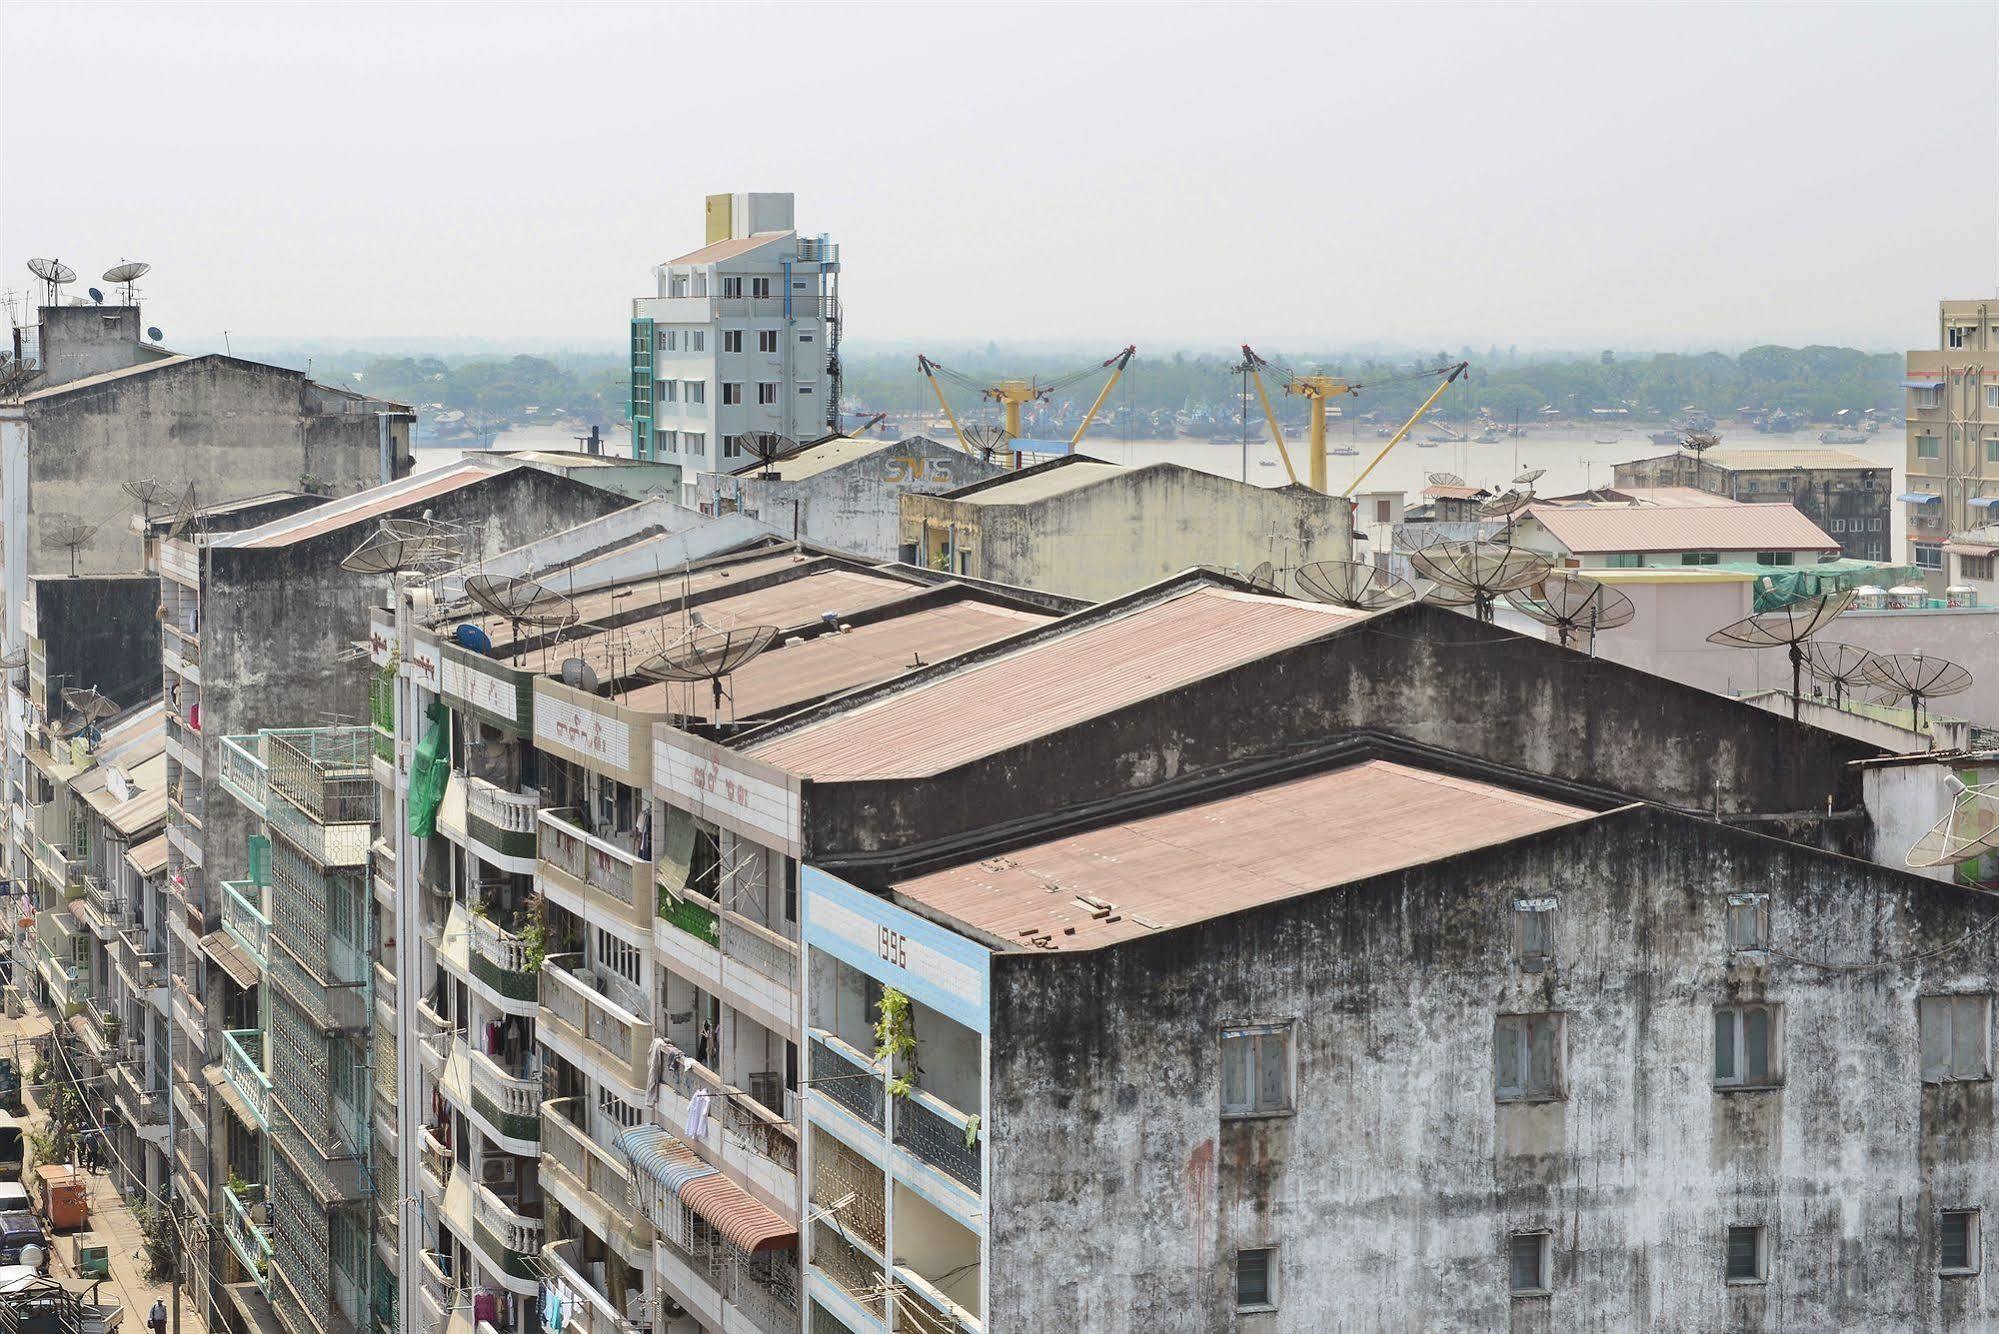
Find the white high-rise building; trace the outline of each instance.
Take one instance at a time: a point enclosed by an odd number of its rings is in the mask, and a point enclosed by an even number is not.
[[[632,307],[630,405],[634,458],[681,463],[687,477],[748,457],[740,442],[744,432],[772,432],[800,442],[819,438],[837,426],[840,389],[839,249],[826,236],[802,237],[794,226],[793,196],[788,193],[711,194],[706,200],[706,242],[702,247],[656,266],[657,295],[635,299]]]

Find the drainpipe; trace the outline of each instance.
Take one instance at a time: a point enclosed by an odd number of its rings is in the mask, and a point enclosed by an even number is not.
[[[392,435],[390,425],[393,414],[386,412],[377,412],[380,482],[385,484],[395,480],[395,464]]]

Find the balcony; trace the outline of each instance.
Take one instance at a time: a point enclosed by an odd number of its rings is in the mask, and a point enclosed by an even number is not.
[[[581,1300],[568,1317],[567,1334],[638,1334],[651,1326],[650,1313],[646,1311],[641,1289],[635,1291],[628,1297],[638,1321],[625,1318],[608,1295],[595,1286],[584,1274],[585,1265],[580,1256],[581,1242],[572,1239],[546,1245],[541,1255],[551,1275],[564,1284],[572,1295]]]
[[[267,1131],[269,1127],[269,1100],[272,1086],[269,1076],[262,1070],[263,1033],[258,1029],[226,1031],[223,1035],[223,1064],[225,1078],[250,1110],[259,1128]]]
[[[125,1060],[113,1063],[107,1068],[107,1079],[114,1099],[130,1123],[142,1127],[163,1125],[168,1117],[165,1089],[152,1090],[145,1087],[142,1063],[136,1060]]]
[[[474,1232],[480,1249],[497,1269],[508,1277],[525,1283],[531,1293],[540,1276],[538,1263],[543,1244],[544,1226],[540,1218],[517,1214],[486,1185],[474,1182],[473,1186]]]
[[[270,921],[264,906],[267,890],[251,881],[235,881],[222,883],[223,895],[221,917],[223,928],[262,970],[268,969]]]
[[[84,874],[82,881],[84,894],[76,909],[89,915],[89,924],[97,936],[108,940],[130,921],[126,900],[115,888],[97,877]]]
[[[68,845],[55,843],[37,834],[33,843],[33,859],[36,866],[50,885],[61,891],[65,899],[75,896],[67,892],[73,887],[80,890],[82,862],[72,860]]]
[[[116,1005],[103,995],[94,994],[85,998],[83,1005],[83,1013],[100,1046],[100,1053],[117,1048],[124,1034],[125,1027],[123,1017]]]
[[[653,872],[651,864],[617,844],[586,832],[576,823],[574,810],[538,811],[537,883],[565,908],[587,919],[606,913],[650,932],[653,912]]]
[[[470,1079],[473,1110],[504,1137],[533,1144],[540,1140],[540,1108],[543,1090],[540,1078],[522,1078],[509,1073],[484,1052],[470,1051]]]
[[[798,948],[796,942],[739,913],[725,910],[720,915],[720,950],[725,959],[744,966],[727,970],[727,985],[734,998],[761,1012],[759,1018],[768,1026],[780,1031],[789,1030],[795,1013],[798,982]]]
[[[223,1192],[225,1202],[224,1233],[230,1246],[247,1271],[254,1275],[261,1290],[267,1278],[273,1249],[263,1187],[259,1185],[244,1185],[237,1187],[226,1185]]]
[[[321,823],[288,799],[269,802],[266,814],[267,825],[320,868],[329,869],[364,866],[369,858],[369,848],[374,839],[374,827],[366,823]]]
[[[584,969],[581,955],[550,956],[541,970],[542,1038],[566,1039],[574,1050],[573,1060],[598,1067],[595,1073],[636,1091],[647,1087],[652,1030],[650,1021],[617,1003],[600,991],[596,979]]]
[[[873,1058],[823,1030],[814,1028],[811,1032],[810,1075],[812,1095],[826,1099],[877,1130],[885,1129],[885,1089],[882,1075]]]
[[[799,1279],[795,1249],[746,1254],[704,1225],[695,1227],[695,1235],[686,1246],[662,1236],[657,1251],[659,1286],[685,1295],[704,1327],[728,1333],[756,1331],[760,1334],[789,1334],[799,1328]]]
[[[266,810],[268,791],[267,765],[264,759],[262,737],[255,735],[222,737],[221,742],[221,763],[219,776],[223,786],[254,814],[262,817]]]
[[[576,1214],[591,1231],[608,1240],[630,1263],[642,1263],[651,1245],[651,1228],[628,1199],[629,1177],[623,1162],[586,1131],[586,1099],[571,1097],[543,1103],[540,1170],[543,1188],[552,1192],[567,1211]]]
[[[471,974],[504,998],[525,1002],[537,1002],[540,994],[539,964],[523,937],[507,930],[483,914],[471,914],[469,920],[470,951],[468,965]]]
[[[975,1194],[983,1192],[982,1161],[983,1130],[974,1118],[922,1089],[915,1089],[894,1101],[893,1141]]]
[[[981,1334],[983,1325],[976,1315],[951,1299],[942,1289],[915,1270],[903,1265],[896,1265],[893,1272],[900,1289],[899,1305],[900,1328],[928,1334]],[[976,1271],[972,1287],[976,1290]]]
[[[466,832],[474,853],[493,864],[525,874],[532,874],[537,851],[535,814],[539,804],[538,794],[512,792],[480,777],[466,777]]]
[[[660,1090],[660,1116],[684,1140],[689,1102],[697,1092],[710,1092],[707,1128],[699,1142],[711,1158],[727,1166],[770,1202],[789,1215],[795,1207],[798,1149],[796,1128],[780,1113],[770,1109],[749,1094],[723,1081],[718,1074],[691,1060],[683,1059],[680,1070],[667,1070]]]
[[[438,1334],[446,1330],[450,1318],[457,1309],[469,1302],[468,1294],[459,1279],[451,1274],[448,1259],[431,1250],[424,1250],[419,1257],[419,1309],[422,1319],[421,1329]]]
[[[206,1044],[206,1015],[205,1000],[191,990],[185,978],[177,976],[172,979],[172,1012],[183,1033],[205,1050]]]
[[[440,1199],[448,1186],[454,1169],[454,1160],[451,1151],[435,1133],[432,1127],[426,1126],[421,1131],[420,1160],[426,1187],[432,1194],[434,1199]]]

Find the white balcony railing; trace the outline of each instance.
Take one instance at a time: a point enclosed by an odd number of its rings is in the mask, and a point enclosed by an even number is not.
[[[543,1010],[553,1021],[598,1049],[623,1082],[633,1088],[646,1087],[652,1030],[650,1020],[629,1010],[600,991],[592,975],[582,969],[579,955],[549,957],[541,969]]]

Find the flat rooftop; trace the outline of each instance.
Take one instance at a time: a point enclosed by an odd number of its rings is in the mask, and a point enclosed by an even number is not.
[[[499,475],[496,470],[474,463],[461,463],[378,486],[251,528],[210,538],[208,545],[214,548],[279,548],[373,521],[408,507]]]
[[[1500,787],[1387,761],[1371,761],[1260,789],[1014,849],[975,862],[894,882],[896,896],[932,915],[971,927],[1011,949],[1090,950],[1277,902],[1593,818],[1596,813]]]
[[[792,773],[819,781],[928,777],[1282,650],[1347,629],[1376,614],[1195,583],[1139,604],[1080,612],[1021,645],[924,679],[745,746],[743,752]]]
[[[1533,504],[1526,512],[1569,551],[1582,554],[1618,552],[1837,550],[1839,543],[1790,504],[1752,504],[1729,501],[1685,488],[1661,488],[1656,492],[1645,492],[1632,504],[1583,505]]]

